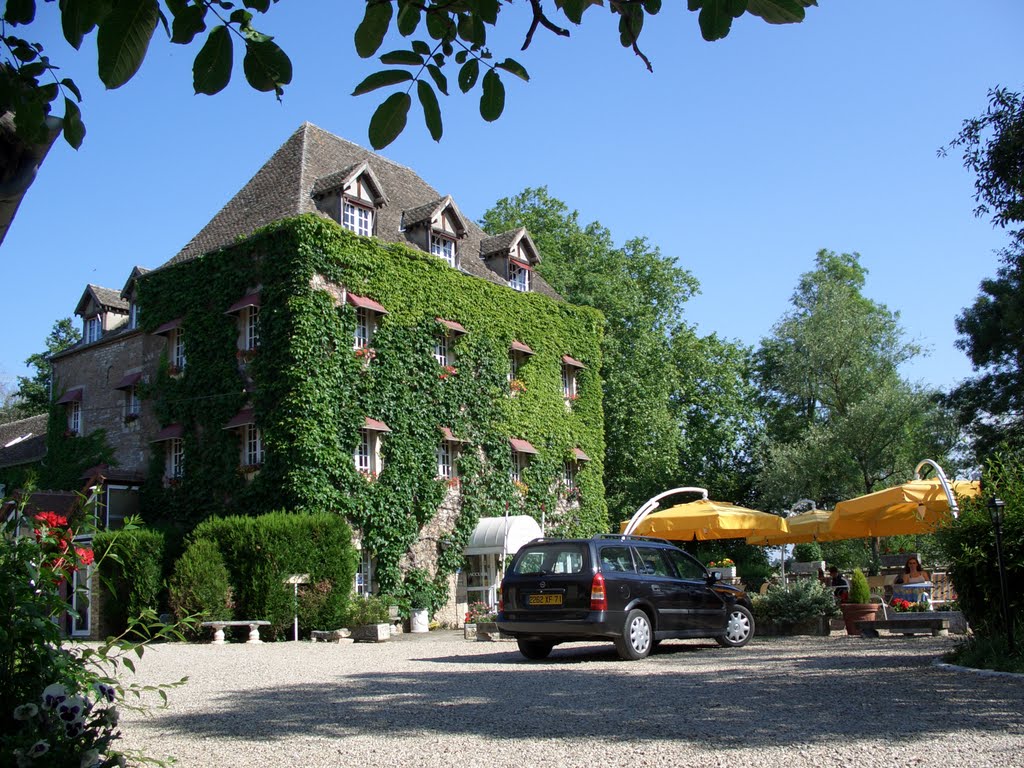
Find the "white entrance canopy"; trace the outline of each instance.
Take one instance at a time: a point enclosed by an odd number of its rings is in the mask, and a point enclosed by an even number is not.
[[[514,554],[525,544],[533,539],[542,537],[543,533],[538,523],[530,515],[518,515],[519,516],[481,518],[464,551],[464,555],[501,554]]]

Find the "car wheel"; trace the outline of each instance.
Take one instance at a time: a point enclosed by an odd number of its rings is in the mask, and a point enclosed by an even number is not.
[[[715,639],[724,647],[741,647],[747,644],[754,634],[755,626],[752,614],[744,605],[736,604],[730,608],[725,633]]]
[[[547,658],[550,654],[553,648],[553,644],[547,642],[518,639],[517,642],[520,653],[526,658],[532,660],[541,660]]]
[[[652,649],[653,633],[650,619],[644,611],[637,609],[633,609],[628,613],[624,624],[622,636],[615,641],[616,649],[620,657],[625,660],[638,660],[648,656]]]

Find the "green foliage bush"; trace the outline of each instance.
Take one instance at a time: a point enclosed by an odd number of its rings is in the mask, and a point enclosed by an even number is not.
[[[993,640],[1005,634],[1006,626],[1003,620],[994,528],[987,505],[990,498],[995,495],[1006,503],[1002,528],[1002,547],[1010,615],[1024,617],[1024,455],[1014,453],[998,454],[987,462],[983,470],[984,496],[971,499],[960,499],[960,516],[939,527],[936,535],[945,559],[949,564],[959,606],[976,635]],[[1021,623],[1017,624],[1018,655],[1024,645]]]
[[[870,602],[871,593],[866,576],[861,568],[856,568],[853,572],[851,579],[848,602],[854,604],[866,604]]]
[[[753,602],[756,621],[769,621],[781,625],[790,625],[802,623],[821,617],[831,617],[839,613],[832,590],[826,588],[816,579],[804,579],[799,581],[791,582],[788,589],[779,585],[770,587],[765,595],[754,597]]]
[[[222,553],[215,541],[201,538],[192,541],[175,565],[169,584],[169,605],[178,620],[195,615],[202,621],[232,619],[230,578]],[[197,629],[192,634],[199,634]]]
[[[335,629],[342,626],[353,583],[358,557],[351,540],[351,530],[341,515],[274,512],[253,517],[213,518],[197,526],[192,535],[193,541],[208,540],[214,542],[223,554],[229,572],[235,605],[234,618],[271,621],[270,634],[284,638],[294,623],[294,587],[283,582],[293,574],[309,574],[310,585],[301,589],[300,633],[306,636],[311,629]]]
[[[164,588],[165,538],[163,532],[147,529],[137,529],[118,532],[101,532],[94,537],[93,546],[97,560],[101,561],[100,573],[102,588],[104,631],[118,636],[128,627],[130,618],[140,616],[146,609],[159,613]]]
[[[795,544],[793,552],[793,559],[797,562],[811,562],[824,560],[821,545],[817,542]]]
[[[370,596],[363,598],[355,598],[349,603],[344,622],[349,628],[359,626],[390,622],[389,605],[386,599],[376,596]]]

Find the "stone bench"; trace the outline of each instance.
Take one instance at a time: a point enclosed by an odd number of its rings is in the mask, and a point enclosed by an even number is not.
[[[214,631],[212,644],[226,644],[224,631],[225,627],[245,626],[249,627],[249,634],[247,643],[260,643],[259,626],[270,626],[270,621],[254,620],[245,620],[241,621],[210,621],[202,622],[202,626],[207,627],[212,627]]]
[[[857,621],[857,626],[861,631],[862,638],[876,638],[880,636],[878,630],[885,629],[895,633],[901,633],[906,636],[923,633],[929,633],[933,636],[946,635],[949,629],[949,619],[929,617],[918,614],[912,617],[900,618],[892,618],[885,620]]]

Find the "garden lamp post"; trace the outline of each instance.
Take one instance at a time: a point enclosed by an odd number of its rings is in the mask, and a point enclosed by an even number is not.
[[[987,504],[995,532],[997,564],[999,574],[1001,598],[1002,617],[1006,627],[1008,648],[1009,652],[1013,653],[1015,649],[1013,627],[1009,611],[1006,582],[1005,571],[1002,555],[1001,526],[1002,526],[1005,501],[992,495]]]

